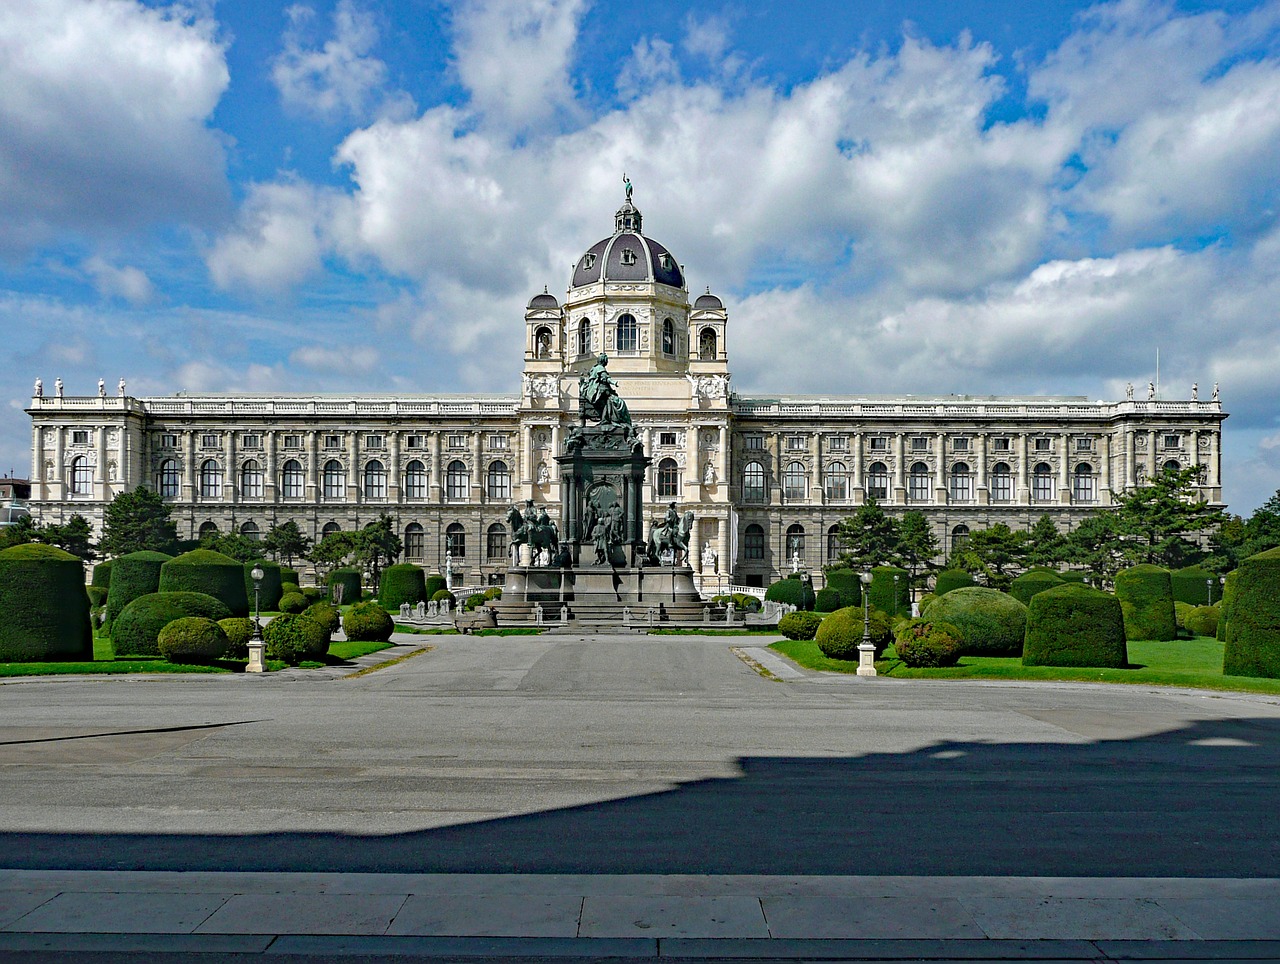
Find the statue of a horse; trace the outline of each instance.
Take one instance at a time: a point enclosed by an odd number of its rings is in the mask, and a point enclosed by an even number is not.
[[[673,565],[688,565],[688,543],[694,520],[694,512],[690,509],[681,516],[677,527],[673,529],[665,526],[654,525],[651,529],[649,544],[649,555],[652,560],[660,559],[664,550],[671,549],[673,553]]]
[[[544,524],[530,523],[527,528],[528,542],[530,546],[531,564],[536,565],[542,549],[549,550],[546,565],[555,566],[560,555],[558,531],[554,520]]]

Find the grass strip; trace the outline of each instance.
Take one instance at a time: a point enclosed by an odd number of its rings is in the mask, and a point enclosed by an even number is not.
[[[343,679],[350,679],[363,676],[400,663],[435,649],[429,645],[424,645],[404,655],[367,667],[346,675]]]

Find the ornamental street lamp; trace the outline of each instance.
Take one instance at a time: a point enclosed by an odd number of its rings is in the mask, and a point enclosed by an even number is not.
[[[265,573],[259,564],[255,564],[250,574],[254,584],[254,625],[253,632],[248,644],[249,654],[249,660],[245,672],[256,673],[264,672],[265,668],[263,658],[264,642],[261,634],[260,611],[260,585]]]
[[[893,615],[896,616],[899,611],[899,598],[898,591],[899,579],[900,577],[898,573],[894,573],[893,576],[894,589],[893,604]]]
[[[859,665],[856,671],[856,676],[876,676],[877,672],[874,666],[874,658],[875,648],[871,640],[869,622],[869,591],[872,581],[872,574],[868,571],[860,574],[859,578],[862,588],[864,607],[864,630],[861,642],[858,647],[859,653]]]
[[[1206,578],[1207,600],[1207,605],[1213,605],[1212,594],[1213,585],[1214,581],[1213,578]]]

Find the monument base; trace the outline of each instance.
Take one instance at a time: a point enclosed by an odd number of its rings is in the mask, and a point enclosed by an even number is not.
[[[660,621],[700,622],[703,618],[704,603],[696,587],[692,570],[689,566],[605,567],[517,567],[508,568],[502,597],[495,602],[499,624],[538,624],[540,610],[542,623],[548,625],[562,622],[562,615],[582,626],[597,628],[623,628],[629,621],[638,626],[650,609],[657,609]]]

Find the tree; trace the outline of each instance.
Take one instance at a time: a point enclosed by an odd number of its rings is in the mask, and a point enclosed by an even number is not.
[[[384,513],[377,521],[369,524],[360,532],[353,534],[353,553],[358,564],[370,570],[374,587],[379,584],[381,570],[384,562],[390,564],[403,552],[403,544],[395,531],[393,521],[390,516]]]
[[[1065,558],[1072,563],[1082,567],[1108,583],[1112,582],[1116,574],[1123,565],[1123,555],[1116,531],[1114,515],[1110,513],[1100,513],[1086,517],[1066,537]]]
[[[911,510],[904,514],[897,527],[898,544],[895,556],[896,563],[908,571],[913,585],[920,572],[933,566],[933,560],[939,553],[938,541],[923,513],[917,510]]]
[[[83,515],[76,513],[64,525],[50,524],[36,529],[38,541],[63,549],[86,562],[94,559],[97,555],[92,540],[92,526]]]
[[[37,527],[30,515],[19,516],[17,521],[0,529],[0,550],[6,549],[13,546],[31,543],[40,541]]]
[[[220,534],[209,540],[202,540],[202,547],[211,548],[223,554],[242,562],[246,562],[264,558],[265,554],[262,544],[258,541],[237,533]]]
[[[309,559],[322,571],[330,570],[344,565],[355,551],[355,534],[339,531],[327,534],[311,549]]]
[[[1258,508],[1244,524],[1245,537],[1241,550],[1241,558],[1280,546],[1280,489]]]
[[[148,550],[173,553],[177,546],[177,532],[171,517],[170,507],[153,490],[141,488],[117,494],[104,510],[103,534],[99,544],[99,551],[105,556],[117,556],[137,551]]]
[[[1006,590],[1013,577],[1025,566],[1029,533],[1024,530],[1011,530],[1006,523],[999,523],[989,528],[971,532],[964,545],[953,553],[951,565],[981,576],[989,588]]]
[[[837,536],[843,548],[838,556],[840,565],[864,571],[876,566],[896,563],[900,543],[899,526],[895,520],[886,515],[874,498],[869,498],[852,516],[843,519],[838,523]]]
[[[288,566],[292,566],[294,557],[296,556],[305,558],[312,545],[311,541],[299,528],[295,520],[290,519],[282,523],[274,525],[268,530],[262,543],[263,548]]]
[[[1203,548],[1190,536],[1219,530],[1227,516],[1219,509],[1211,507],[1198,493],[1199,467],[1190,467],[1181,470],[1161,472],[1147,484],[1133,489],[1119,496],[1119,505],[1111,511],[1124,560],[1129,565],[1144,563],[1177,569],[1203,554]]]
[[[1026,563],[1030,566],[1055,567],[1066,560],[1066,539],[1060,532],[1050,516],[1046,514],[1040,517],[1029,531],[1026,557]]]

